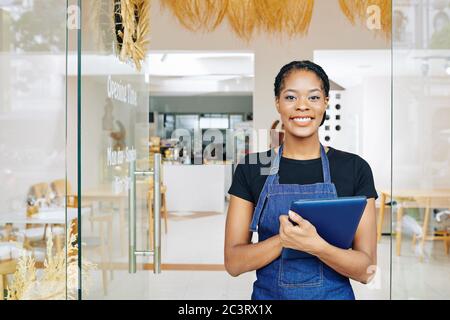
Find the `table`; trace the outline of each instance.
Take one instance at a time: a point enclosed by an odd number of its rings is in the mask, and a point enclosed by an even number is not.
[[[8,223],[15,224],[64,224],[78,218],[78,208],[67,208],[67,221],[66,218],[66,212],[65,208],[57,208],[53,209],[51,208],[49,209],[42,209],[31,217],[27,217],[25,212],[18,212],[12,213],[0,214],[0,224],[6,224]],[[91,208],[81,208],[81,214],[83,215],[89,212]]]
[[[429,224],[431,207],[450,207],[450,189],[436,189],[430,190],[422,189],[406,189],[404,190],[392,190],[394,191],[383,190],[380,193],[380,210],[377,225],[377,240],[379,241],[381,237],[381,229],[384,216],[385,208],[390,206],[386,206],[386,200],[390,198],[396,201],[398,206],[397,215],[396,240],[396,255],[399,256],[401,252],[402,230],[402,224],[403,212],[405,208],[425,208],[425,213],[422,228],[422,237],[420,245],[421,249],[421,253],[420,260],[423,261],[423,251],[425,240],[444,240],[447,247],[448,236],[428,236],[427,232]],[[448,248],[445,249],[448,253]]]
[[[40,211],[29,218],[24,211],[10,213],[0,214],[0,224],[32,224],[53,225],[63,225],[67,222],[71,229],[71,234],[77,234],[78,208],[67,208],[67,210],[64,208],[49,208],[47,209],[40,209]],[[81,208],[81,214],[82,216],[91,211],[91,208]],[[72,225],[72,221],[76,221],[74,225]],[[58,244],[56,248],[61,248]]]

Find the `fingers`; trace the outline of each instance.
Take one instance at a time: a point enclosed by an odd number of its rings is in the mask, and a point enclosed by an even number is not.
[[[287,215],[283,215],[283,214],[279,216],[279,220],[281,225],[285,225],[287,226],[289,222],[290,225],[289,219],[288,221],[288,217]]]
[[[288,214],[291,220],[295,222],[300,226],[301,226],[301,225],[305,220],[300,216],[296,213],[290,210],[289,210]]]
[[[303,218],[299,215],[293,211],[289,210],[289,212],[288,213],[291,220],[297,223],[300,228],[300,229],[307,230],[313,226],[309,221]]]

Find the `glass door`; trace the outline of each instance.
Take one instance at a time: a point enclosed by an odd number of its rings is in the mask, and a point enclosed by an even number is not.
[[[130,30],[124,30],[114,12],[120,12],[120,1],[110,1],[86,0],[79,1],[81,17],[81,26],[78,43],[78,72],[74,74],[71,83],[77,89],[79,101],[78,108],[78,179],[80,196],[79,201],[79,241],[81,248],[81,279],[80,298],[85,299],[148,299],[150,287],[148,281],[153,269],[150,246],[158,247],[158,240],[154,241],[159,225],[155,228],[148,223],[158,221],[158,212],[149,203],[158,204],[158,197],[152,193],[158,192],[159,183],[153,188],[153,168],[150,164],[148,144],[149,140],[149,101],[144,72],[139,70],[132,59],[119,60],[119,54],[122,44],[122,38],[114,36],[113,29],[122,34]]]
[[[450,299],[449,255],[450,233],[450,112],[450,8],[448,1],[418,1],[410,2],[397,0],[393,2],[393,44],[392,53],[393,117],[392,142],[393,154],[392,171],[393,175],[391,191],[387,193],[387,210],[392,212],[392,299]]]
[[[72,299],[76,298],[77,276],[77,264],[69,255],[74,252],[72,246],[66,246],[66,232],[70,235],[69,222],[77,217],[77,210],[66,205],[66,197],[74,186],[67,178],[67,97],[66,93],[68,32],[66,28],[67,2],[59,0],[36,0],[32,1],[0,1],[0,182],[0,300],[23,300]]]

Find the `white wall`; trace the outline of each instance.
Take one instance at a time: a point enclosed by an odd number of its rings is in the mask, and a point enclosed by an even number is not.
[[[362,133],[361,150],[360,154],[371,166],[375,180],[376,190],[389,190],[390,186],[391,170],[391,109],[390,99],[391,95],[391,88],[390,77],[371,77],[364,79],[362,87],[363,102],[362,122],[361,127]],[[403,125],[399,123],[395,125]]]

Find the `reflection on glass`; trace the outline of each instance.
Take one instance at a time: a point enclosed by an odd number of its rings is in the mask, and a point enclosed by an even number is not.
[[[448,213],[450,206],[450,74],[449,70],[450,52],[449,8],[444,1],[421,2],[414,4],[401,1],[393,1],[394,10],[399,18],[393,44],[393,82],[394,86],[393,107],[393,181],[392,194],[386,193],[386,202],[392,204],[393,255],[392,266],[392,299],[447,299],[450,295],[450,280],[448,271],[450,266],[449,243],[450,220]]]
[[[65,97],[66,55],[65,51],[66,41],[66,2],[57,0],[3,1],[0,5],[0,119],[0,178],[2,182],[0,186],[0,299],[58,299],[75,298],[74,293],[76,286],[76,263],[66,263],[66,248],[70,256],[76,248],[66,247],[66,217],[65,198],[71,187],[70,181],[66,186],[65,150],[66,114]],[[69,270],[73,284],[66,292],[66,274]],[[76,209],[70,208],[66,211],[72,219],[76,216]]]
[[[81,74],[74,73],[70,75],[69,85],[70,89],[81,94],[81,105],[78,111],[81,115],[81,125],[78,129],[81,137],[81,146],[79,150],[81,157],[78,167],[79,178],[81,182],[81,227],[82,261],[95,266],[95,269],[83,270],[82,288],[88,288],[81,299],[121,299],[144,298],[148,286],[144,285],[148,273],[129,274],[128,270],[130,229],[136,229],[137,241],[137,250],[145,250],[148,243],[149,233],[149,209],[146,203],[151,191],[148,177],[137,177],[136,224],[129,225],[130,210],[128,193],[134,172],[129,172],[132,163],[137,170],[148,170],[151,165],[149,157],[149,102],[144,71],[137,72],[133,63],[121,62],[116,54],[112,21],[115,1],[103,0],[84,0],[81,15],[82,26],[81,33]],[[142,263],[148,263],[149,258],[142,259],[137,259],[138,269],[142,269]],[[122,290],[128,283],[134,290]],[[82,84],[77,87],[77,79]],[[140,285],[130,285],[137,281]]]

